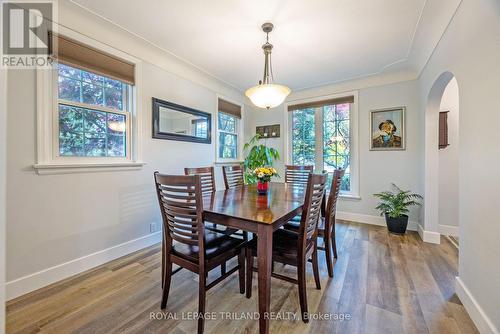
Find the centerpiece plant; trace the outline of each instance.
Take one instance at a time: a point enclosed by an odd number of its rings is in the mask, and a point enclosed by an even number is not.
[[[249,142],[244,145],[244,150],[246,154],[246,157],[244,161],[244,165],[245,173],[244,172],[245,183],[250,184],[258,183],[259,179],[255,171],[256,169],[262,167],[272,167],[274,162],[275,161],[280,159],[279,153],[276,149],[272,148],[260,143],[262,137],[258,134],[257,134],[249,140]],[[279,176],[276,172],[273,176]],[[273,168],[274,172],[277,171]]]
[[[421,195],[413,193],[410,191],[401,189],[393,183],[394,191],[386,191],[374,194],[374,196],[380,199],[380,203],[376,208],[380,213],[381,215],[385,215],[386,223],[389,231],[393,233],[404,234],[406,230],[408,222],[409,206],[420,206],[419,200],[424,199]]]
[[[266,194],[268,191],[268,184],[271,179],[271,177],[276,176],[278,175],[277,171],[272,167],[258,167],[252,173],[253,177],[257,178],[258,182],[257,188],[259,194]]]

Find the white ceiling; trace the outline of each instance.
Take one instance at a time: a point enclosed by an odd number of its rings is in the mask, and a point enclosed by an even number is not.
[[[274,45],[273,56],[273,67],[276,82],[290,86],[294,90],[306,88],[384,73],[405,71],[417,74],[425,64],[461,0],[253,0],[249,1],[223,0],[191,0],[187,1],[171,0],[72,0],[77,4],[154,44],[242,91],[257,83],[263,73],[263,54],[261,49],[265,36],[260,27],[263,22],[270,21],[275,25],[275,29],[270,35],[270,42]]]

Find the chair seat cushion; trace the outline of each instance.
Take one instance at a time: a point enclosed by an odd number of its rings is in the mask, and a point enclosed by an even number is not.
[[[225,234],[215,232],[205,229],[205,259],[208,260],[233,249],[243,247],[246,241],[239,238],[235,238]],[[179,243],[174,243],[172,247],[172,252],[173,254],[187,259],[191,261],[197,261],[199,256],[199,247],[196,245],[190,245]]]
[[[284,229],[296,232],[298,232],[300,227],[300,216],[297,216],[285,224],[283,225]],[[318,221],[318,230],[320,231],[324,230],[325,226],[324,218],[322,217],[320,217]],[[296,217],[299,217],[299,221],[295,220]]]
[[[209,230],[214,232],[218,232],[223,233],[226,229],[226,227],[222,225],[218,225],[210,222],[205,222],[205,228]]]
[[[296,257],[298,252],[298,234],[292,231],[284,229],[277,229],[273,234],[273,257],[277,256],[282,257]],[[248,242],[248,247],[251,248],[255,256],[257,249],[257,237]]]
[[[298,215],[294,217],[290,220],[290,221],[283,225],[283,228],[288,230],[292,230],[293,231],[298,232],[300,226],[301,216],[302,215]]]
[[[295,218],[291,220],[282,227],[286,230],[297,232],[299,232],[300,224],[300,216],[296,216],[299,217],[299,221],[296,221]],[[325,219],[326,218],[320,217],[318,221],[318,230],[320,231],[325,229]]]

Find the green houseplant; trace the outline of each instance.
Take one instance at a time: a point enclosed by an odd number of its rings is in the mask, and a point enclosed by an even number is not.
[[[380,212],[381,216],[384,214],[388,230],[393,233],[404,234],[407,228],[409,207],[416,205],[421,205],[418,200],[424,199],[421,195],[413,193],[410,191],[401,189],[393,183],[394,191],[386,191],[374,194],[374,196],[380,199],[380,204],[375,208]]]
[[[244,149],[246,156],[244,163],[245,175],[244,173],[245,183],[251,184],[257,183],[258,179],[254,174],[254,170],[257,168],[266,166],[271,167],[275,160],[279,160],[280,156],[278,151],[276,149],[267,147],[265,144],[259,144],[262,137],[258,134],[257,134],[249,140],[249,142],[244,145]]]

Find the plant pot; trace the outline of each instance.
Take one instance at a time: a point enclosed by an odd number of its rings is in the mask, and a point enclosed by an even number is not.
[[[403,215],[399,217],[395,218],[391,217],[387,214],[385,214],[386,223],[388,228],[389,232],[397,234],[404,234],[406,231],[409,217],[407,215]]]
[[[266,195],[268,192],[269,187],[269,183],[268,182],[264,182],[258,181],[257,186],[258,194],[261,195]]]

